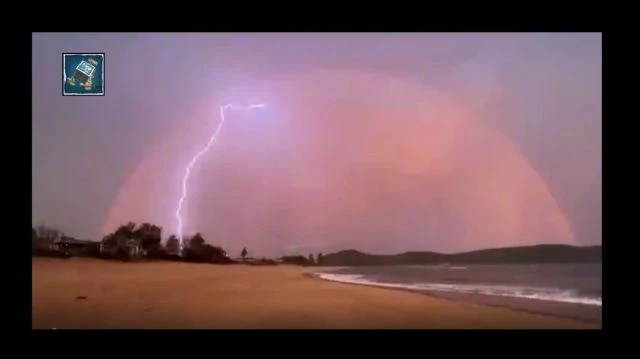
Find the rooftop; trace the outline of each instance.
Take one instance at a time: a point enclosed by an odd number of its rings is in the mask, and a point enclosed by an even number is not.
[[[60,238],[53,241],[54,244],[95,244],[98,243],[93,241],[87,240],[79,240],[74,238],[68,237],[64,237],[64,236]]]

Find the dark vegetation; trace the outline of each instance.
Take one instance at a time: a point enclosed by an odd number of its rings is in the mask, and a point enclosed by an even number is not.
[[[112,233],[104,237],[100,242],[94,241],[82,241],[62,235],[60,231],[41,225],[38,229],[32,228],[32,255],[37,256],[69,257],[76,256],[86,256],[128,261],[135,260],[175,260],[206,263],[232,263],[222,248],[207,244],[201,234],[197,233],[192,238],[184,238],[184,247],[180,248],[179,239],[174,235],[170,236],[163,247],[162,240],[162,228],[149,223],[143,223],[137,226],[131,222],[118,228]]]
[[[79,240],[66,236],[59,230],[42,225],[36,228],[32,228],[32,255],[40,256],[55,257],[86,256],[90,256],[94,257],[98,255],[99,247],[97,242]]]
[[[489,249],[453,254],[445,254],[433,252],[409,252],[393,255],[377,255],[360,252],[356,250],[347,250],[325,255],[322,259],[322,264],[330,266],[365,266],[388,265],[426,265],[449,264],[499,264],[554,263],[600,263],[602,259],[602,246],[581,247],[565,245],[539,245],[533,246]]]
[[[215,263],[220,263],[227,264],[232,263],[232,261],[221,247],[216,247],[205,243],[204,239],[199,232],[189,240],[188,244],[184,249],[184,260],[192,262]]]
[[[263,258],[255,260],[248,262],[248,264],[253,265],[276,265],[279,263],[275,260],[266,258]]]
[[[176,235],[172,235],[162,245],[162,228],[149,223],[143,223],[139,225],[130,222],[121,226],[100,241],[85,241],[65,236],[59,230],[42,225],[37,228],[32,228],[32,256],[69,257],[82,256],[124,261],[147,260],[166,260],[221,264],[242,263],[254,265],[275,265],[282,262],[291,264],[310,265],[314,263],[312,256],[286,257],[278,261],[265,258],[257,259],[249,258],[247,248],[243,249],[241,253],[242,260],[234,261],[229,257],[224,249],[207,243],[201,234],[197,233],[189,238],[184,238],[182,247],[179,239]]]
[[[310,265],[314,264],[313,262],[308,259],[310,258],[300,255],[296,256],[285,256],[281,257],[281,261],[285,264],[302,265],[307,266],[305,265]]]
[[[80,256],[129,261],[136,260],[167,260],[222,264],[243,263],[254,265],[275,265],[279,263],[306,266],[314,265],[337,266],[414,265],[461,264],[503,264],[526,263],[599,263],[602,259],[602,246],[579,247],[566,245],[540,245],[534,246],[490,249],[454,254],[445,254],[433,252],[409,252],[393,255],[377,255],[360,252],[356,250],[347,250],[324,255],[319,252],[314,259],[314,254],[285,256],[276,260],[264,258],[258,259],[249,257],[247,248],[242,249],[239,260],[232,260],[222,248],[207,243],[201,234],[197,233],[189,238],[183,238],[182,248],[178,236],[172,235],[162,245],[162,228],[149,223],[136,224],[131,222],[118,228],[98,242],[94,241],[80,240],[66,236],[60,230],[42,225],[32,229],[32,256],[66,257]]]

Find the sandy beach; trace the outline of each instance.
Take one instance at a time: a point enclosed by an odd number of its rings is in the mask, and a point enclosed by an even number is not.
[[[61,259],[47,258],[32,258],[32,328],[37,329],[120,329],[173,328],[180,329],[268,328],[347,329],[421,329],[576,329],[601,328],[598,325],[501,308],[445,300],[415,293],[330,282],[305,276],[312,268],[285,266],[214,265],[171,262],[149,262],[127,263],[84,258]]]

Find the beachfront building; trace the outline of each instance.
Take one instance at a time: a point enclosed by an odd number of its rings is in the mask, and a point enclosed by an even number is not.
[[[97,251],[98,245],[96,242],[85,240],[80,240],[69,237],[63,236],[55,240],[54,240],[51,246],[51,249],[65,256],[90,255]]]
[[[99,244],[99,252],[101,256],[108,257],[117,257],[124,256],[128,258],[142,258],[147,254],[142,245],[142,240],[139,238],[121,238],[108,236]]]

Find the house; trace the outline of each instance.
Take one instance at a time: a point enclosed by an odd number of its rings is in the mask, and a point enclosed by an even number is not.
[[[51,243],[50,249],[64,256],[80,256],[95,255],[98,250],[98,243],[93,241],[84,240],[80,240],[70,237],[62,236]]]
[[[143,257],[147,255],[146,250],[143,249],[141,238],[126,238],[106,237],[99,245],[99,255],[107,257],[116,257],[139,258]]]

